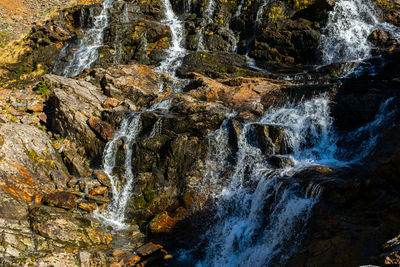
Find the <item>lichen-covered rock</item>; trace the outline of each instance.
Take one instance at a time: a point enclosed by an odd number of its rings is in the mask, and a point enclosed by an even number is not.
[[[53,148],[50,140],[46,134],[33,126],[18,124],[0,124],[0,131],[1,146],[0,155],[1,159],[0,166],[0,193],[2,200],[0,207],[0,213],[2,218],[20,218],[26,216],[27,212],[27,204],[30,202],[40,202],[43,195],[52,191],[56,188],[62,188],[66,187],[69,176],[68,172],[59,155]]]
[[[86,156],[92,159],[101,156],[104,145],[104,141],[100,140],[88,124],[88,120],[93,117],[101,118],[101,111],[103,111],[102,103],[106,100],[106,96],[102,93],[100,89],[90,83],[76,80],[54,75],[45,75],[44,81],[50,89],[52,93],[49,99],[49,104],[53,107],[54,111],[49,119],[49,128],[55,133],[59,134],[61,137],[66,138],[84,149]]]
[[[110,234],[102,232],[98,229],[100,225],[88,219],[76,214],[70,213],[61,209],[44,206],[34,207],[30,212],[30,218],[33,232],[38,235],[46,238],[47,242],[51,241],[55,247],[83,247],[107,245],[111,244],[112,238]]]

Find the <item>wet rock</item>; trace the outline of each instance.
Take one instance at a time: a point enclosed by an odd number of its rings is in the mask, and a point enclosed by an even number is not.
[[[387,33],[380,29],[376,29],[368,36],[368,40],[373,44],[376,46],[380,47],[384,47],[386,44],[389,38],[389,37],[387,34]]]
[[[138,255],[141,257],[145,257],[157,252],[161,250],[164,247],[161,245],[150,242],[148,243],[147,243],[142,246],[135,251],[137,255]]]
[[[76,206],[76,197],[72,193],[64,191],[60,191],[60,192],[51,193],[44,196],[42,200],[43,204],[56,207],[63,208],[69,210],[74,209]]]
[[[271,156],[273,157],[269,157],[269,159],[268,159],[270,163],[273,167],[274,168],[282,169],[283,168],[290,167],[294,166],[294,163],[292,159],[288,157],[282,156]]]
[[[256,139],[257,144],[263,153],[267,155],[282,154],[288,154],[290,150],[285,141],[285,132],[283,128],[279,126],[256,124],[252,124],[252,131]]]
[[[100,118],[95,117],[91,117],[88,121],[89,125],[94,132],[101,136],[102,140],[107,142],[113,140],[115,131],[114,132],[114,128],[108,123],[99,119]]]
[[[178,75],[184,77],[188,73],[195,72],[207,76],[211,78],[215,78],[244,77],[257,77],[264,76],[262,73],[253,71],[248,68],[246,59],[243,55],[227,53],[216,53],[200,52],[196,52],[188,55],[184,57],[182,65],[177,71]]]

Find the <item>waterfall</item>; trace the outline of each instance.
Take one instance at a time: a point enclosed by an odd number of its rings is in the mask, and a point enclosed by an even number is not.
[[[130,197],[134,182],[134,177],[131,164],[133,151],[133,143],[140,132],[141,126],[141,113],[133,113],[124,119],[121,124],[120,130],[115,135],[114,139],[106,145],[103,157],[103,164],[104,170],[111,182],[112,194],[111,204],[102,212],[96,211],[93,215],[105,223],[104,224],[113,226],[116,229],[123,229],[127,227],[125,224],[125,210]],[[124,168],[125,170],[123,176],[126,180],[124,184],[121,184],[119,177],[114,174],[115,167],[116,167],[120,140],[123,142],[124,158]]]
[[[389,33],[395,38],[399,38],[400,32],[398,28],[387,23],[383,23],[379,21],[376,11],[376,7],[368,1],[356,0],[340,0],[336,2],[333,10],[329,12],[327,25],[323,30],[323,34],[321,38],[320,48],[322,52],[322,60],[324,64],[328,64],[341,61],[347,59],[364,59],[370,56],[371,45],[368,41],[368,37],[374,29],[381,29]]]
[[[102,5],[102,9],[99,15],[94,18],[94,23],[93,27],[88,30],[80,41],[78,46],[71,59],[68,63],[66,67],[60,70],[60,67],[56,64],[53,71],[58,74],[69,77],[73,77],[77,75],[85,69],[90,68],[93,63],[98,59],[99,55],[97,49],[103,45],[104,37],[104,30],[108,27],[109,23],[108,12],[107,10],[112,7],[114,0],[105,0]],[[60,53],[61,57],[65,56],[65,51]]]
[[[205,23],[201,28],[199,34],[198,46],[197,50],[199,51],[203,51],[205,50],[204,43],[204,32],[207,25],[213,22],[213,16],[215,9],[215,4],[216,6],[215,0],[209,0],[208,2],[205,10],[203,16],[205,19]]]
[[[248,67],[257,71],[265,73],[265,70],[262,69],[256,66],[254,59],[250,58],[249,55],[251,48],[251,46],[255,41],[257,30],[262,21],[264,9],[267,5],[269,2],[269,0],[263,0],[257,12],[256,17],[253,28],[253,34],[252,36],[248,41],[246,45],[246,54],[245,54],[247,62]]]
[[[184,26],[182,22],[178,20],[173,10],[171,5],[170,0],[164,0],[165,14],[165,18],[162,22],[169,26],[171,30],[172,38],[169,49],[168,49],[166,58],[164,59],[156,69],[160,73],[166,73],[175,78],[175,73],[178,67],[180,66],[182,58],[186,55],[186,51],[183,45],[184,43]],[[164,90],[163,89],[163,85],[160,86],[160,91]]]
[[[190,12],[192,5],[192,0],[184,0],[184,12],[186,13]]]
[[[231,117],[227,118],[219,129],[209,134],[214,141],[206,168],[214,168],[207,171],[204,177],[206,188],[214,199],[217,205],[214,217],[208,231],[204,235],[207,245],[204,252],[205,257],[196,263],[196,266],[258,266],[285,265],[286,260],[294,253],[306,230],[306,226],[313,207],[318,201],[323,189],[323,185],[313,182],[303,186],[291,180],[294,174],[308,167],[320,165],[333,166],[344,166],[358,162],[368,154],[358,150],[360,154],[349,157],[338,148],[340,138],[335,132],[329,109],[329,99],[325,97],[318,97],[311,100],[273,110],[264,115],[256,124],[274,125],[283,127],[286,139],[293,152],[286,156],[293,160],[294,166],[277,169],[271,167],[265,154],[251,142],[254,137],[251,128],[256,123],[248,123],[244,125],[237,143],[236,163],[230,163],[226,160],[230,152],[228,145],[229,129],[227,122]],[[365,143],[371,144],[376,140],[380,129],[386,125],[382,123],[391,121],[393,111],[389,106],[393,99],[388,99],[382,105],[374,121],[349,134]],[[217,192],[213,190],[216,184],[221,184],[225,180],[229,182]],[[367,137],[357,134],[366,131],[370,133]],[[223,169],[233,169],[232,173],[225,173]]]
[[[93,216],[103,222],[103,224],[112,226],[115,230],[121,230],[129,227],[125,223],[125,213],[134,185],[134,175],[132,169],[132,160],[134,144],[142,128],[141,121],[141,117],[142,111],[130,114],[124,118],[118,131],[115,135],[112,141],[108,142],[103,153],[103,165],[104,171],[110,180],[111,184],[112,199],[110,205],[103,211],[96,210],[93,214]],[[170,98],[156,103],[147,110],[150,111],[160,110],[165,111],[169,110],[172,101]],[[119,177],[114,173],[118,162],[116,162],[122,158],[124,161],[124,170],[123,177],[125,180],[124,184],[121,182]],[[159,129],[160,125],[159,121],[154,124],[151,135]],[[123,157],[119,153],[123,148]]]

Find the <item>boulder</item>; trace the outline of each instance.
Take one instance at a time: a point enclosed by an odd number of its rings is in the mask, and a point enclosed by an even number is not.
[[[91,117],[88,121],[90,128],[97,134],[102,138],[102,140],[106,142],[111,141],[113,140],[115,131],[113,127],[108,123],[96,117]]]
[[[43,204],[56,207],[63,208],[69,210],[75,209],[76,205],[76,196],[69,192],[63,191],[58,191],[60,192],[51,193],[44,196],[42,200]]]

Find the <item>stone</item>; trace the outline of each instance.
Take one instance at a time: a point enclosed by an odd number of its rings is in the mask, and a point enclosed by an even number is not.
[[[286,144],[285,139],[285,132],[283,128],[279,126],[271,125],[254,124],[251,126],[253,132],[256,139],[257,144],[263,153],[267,155],[282,154],[287,154],[291,151]]]
[[[58,191],[60,192],[51,193],[44,196],[42,200],[43,204],[52,206],[62,208],[69,210],[74,209],[76,206],[76,196],[69,192],[63,191]]]
[[[103,140],[108,142],[109,141],[113,140],[114,136],[114,128],[108,123],[100,120],[99,118],[95,117],[91,117],[88,121],[89,125],[94,132],[99,135],[102,139]]]
[[[0,124],[0,197],[2,200],[0,204],[0,217],[7,218],[25,217],[27,214],[27,204],[32,201],[40,200],[44,194],[51,193],[57,188],[65,188],[69,177],[68,171],[56,150],[54,149],[50,140],[46,133],[33,126],[32,125],[12,124]]]
[[[97,210],[98,206],[97,207],[96,203],[88,202],[84,202],[80,201],[79,203],[78,201],[78,208],[79,208],[86,211],[90,212],[91,211]]]
[[[34,233],[40,236],[44,236],[45,238],[53,241],[53,242],[75,247],[86,247],[100,245],[104,245],[108,246],[112,240],[111,234],[102,232],[97,228],[101,225],[97,225],[86,218],[84,218],[77,214],[73,214],[64,210],[56,208],[44,206],[33,208],[30,213],[30,219],[32,223],[32,228]]]
[[[384,47],[386,44],[389,38],[388,34],[384,31],[380,29],[375,29],[368,37],[368,41],[369,41],[376,46],[380,47]]]
[[[165,233],[172,232],[173,228],[178,221],[178,220],[173,218],[169,216],[167,212],[163,212],[155,217],[150,223],[149,227],[151,232],[154,233]]]
[[[294,163],[292,159],[288,157],[276,155],[275,156],[269,157],[268,160],[272,166],[273,168],[277,168],[281,169],[283,168],[290,167],[294,166]]]
[[[163,247],[162,245],[153,243],[154,242],[149,242],[140,247],[134,252],[141,257],[146,257],[155,253],[161,250]]]
[[[112,109],[116,107],[121,103],[120,101],[116,99],[111,97],[106,97],[108,98],[104,101],[103,106],[104,108],[108,109]]]
[[[107,192],[108,188],[105,186],[98,186],[100,187],[96,187],[90,190],[89,194],[93,196],[96,195],[103,195]]]
[[[94,173],[95,176],[100,183],[105,186],[110,187],[111,187],[111,183],[109,178],[106,173],[102,170],[95,170]]]
[[[78,180],[75,176],[71,176],[71,177],[67,184],[69,188],[73,188],[76,184],[77,186]]]

